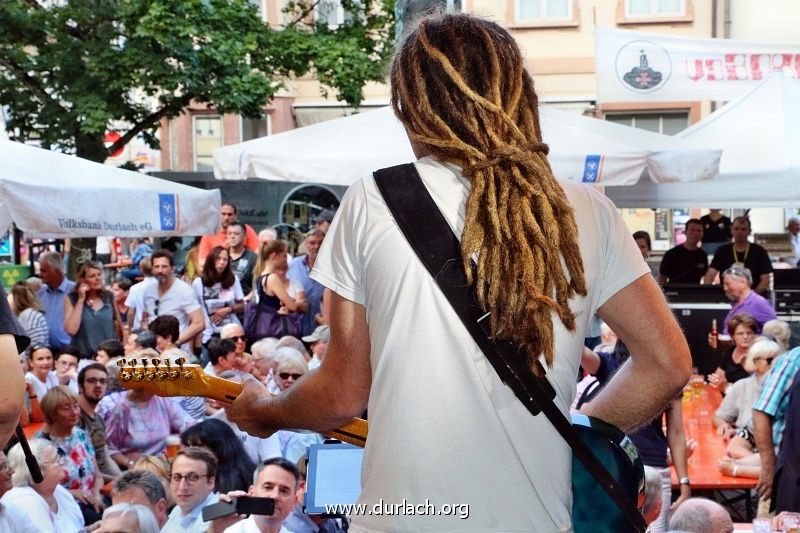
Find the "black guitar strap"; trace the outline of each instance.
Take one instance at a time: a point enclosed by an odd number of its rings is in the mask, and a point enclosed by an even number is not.
[[[488,359],[503,382],[508,385],[533,416],[542,411],[548,419],[571,447],[573,452],[620,509],[636,532],[644,532],[647,526],[635,505],[604,466],[593,453],[554,403],[555,391],[547,379],[535,377],[523,357],[513,356],[520,350],[513,343],[492,341],[489,334],[488,317],[479,304],[474,289],[469,286],[462,265],[460,244],[426,188],[413,164],[406,164],[379,170],[374,173],[377,186],[406,239],[437,284],[475,341]]]

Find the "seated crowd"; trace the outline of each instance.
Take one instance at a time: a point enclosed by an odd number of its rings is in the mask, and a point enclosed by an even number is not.
[[[254,279],[242,284],[229,259],[233,247],[213,246],[195,280],[177,278],[169,251],[158,250],[136,262],[141,274],[116,279],[110,288],[104,287],[102,264],[83,263],[74,282],[66,279],[60,255],[49,251],[40,255],[42,285],[38,292],[22,281],[12,290],[17,314],[34,341],[20,361],[28,389],[22,423],[39,425],[28,443],[44,474],[42,483],[33,483],[21,446],[14,439],[0,457],[0,530],[10,519],[16,531],[70,532],[87,531],[199,532],[204,531],[342,531],[342,522],[304,515],[301,506],[304,484],[301,472],[308,444],[324,442],[316,433],[280,431],[265,440],[248,435],[226,416],[229,405],[197,396],[162,397],[145,387],[123,388],[122,366],[156,361],[177,367],[196,362],[207,374],[238,382],[251,373],[275,394],[286,390],[324,358],[329,336],[320,301],[309,327],[278,338],[245,336],[244,305],[258,292],[277,299],[276,313],[291,315],[310,310],[301,281],[289,283],[286,247],[262,243],[263,260],[249,267]],[[246,494],[275,498],[275,514],[245,518],[237,515],[209,522],[202,521],[202,508],[223,498]],[[232,223],[234,235],[242,226]]]
[[[797,462],[798,447],[795,440],[790,446],[781,447],[784,433],[796,440],[800,417],[800,397],[793,401],[792,390],[800,387],[800,348],[789,349],[790,329],[788,323],[775,319],[760,322],[749,314],[740,312],[730,316],[725,325],[730,334],[730,345],[709,335],[709,344],[720,351],[720,366],[705,378],[706,382],[720,391],[722,400],[711,421],[717,436],[724,445],[725,453],[718,461],[717,469],[726,476],[750,478],[771,484],[775,471],[780,472],[788,483],[774,493],[773,499],[763,498],[759,501],[758,516],[771,516],[777,513],[800,511],[800,496],[792,487],[798,482],[792,467]],[[669,463],[673,462],[679,477],[687,471],[687,462],[697,444],[684,436],[681,411],[682,398],[677,398],[654,423],[650,439],[641,440],[641,435],[652,430],[646,426],[629,435],[638,448],[646,469],[645,500],[645,517],[653,531],[681,531],[704,532],[731,531],[733,526],[727,511],[715,502],[691,497],[681,481],[680,496],[673,502]],[[602,323],[600,337],[594,351],[585,349],[581,362],[585,374],[580,381],[573,409],[579,410],[626,360],[627,351],[608,326]],[[663,462],[655,462],[653,442],[663,442]],[[682,399],[692,399],[692,384],[690,380]],[[663,494],[663,502],[654,503],[656,493]],[[764,457],[763,450],[767,451],[767,471],[762,466]],[[695,375],[692,380],[704,381],[703,376]],[[675,425],[682,429],[673,432]],[[663,485],[658,481],[664,476]]]

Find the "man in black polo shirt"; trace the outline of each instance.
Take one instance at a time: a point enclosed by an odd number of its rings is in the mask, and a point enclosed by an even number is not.
[[[699,284],[708,269],[708,259],[707,255],[700,246],[704,232],[702,222],[694,218],[687,221],[685,231],[686,240],[683,244],[676,246],[665,253],[660,265],[659,283],[690,283]]]
[[[710,266],[704,278],[706,284],[712,283],[719,272],[723,272],[735,263],[743,264],[752,273],[753,289],[762,296],[767,292],[769,285],[769,274],[774,271],[768,254],[764,248],[757,244],[747,241],[751,231],[750,221],[747,217],[741,216],[734,219],[732,229],[734,241],[721,246],[714,255]]]

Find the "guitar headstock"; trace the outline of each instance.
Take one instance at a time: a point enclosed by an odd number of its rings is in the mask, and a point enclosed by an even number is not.
[[[142,352],[142,356],[129,359],[121,359],[116,363],[120,368],[118,379],[125,389],[143,389],[151,392],[159,396],[208,396],[211,388],[210,378],[198,364],[185,364],[185,359],[181,357],[173,361],[168,358],[148,357]]]

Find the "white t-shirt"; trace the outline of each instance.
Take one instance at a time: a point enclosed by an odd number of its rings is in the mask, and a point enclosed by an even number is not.
[[[3,504],[7,503],[15,506],[19,509],[23,509],[36,527],[35,531],[45,533],[76,532],[82,528],[84,524],[83,516],[77,503],[69,491],[60,485],[56,485],[54,495],[58,509],[58,513],[53,513],[44,498],[37,493],[30,487],[14,487],[0,498]]]
[[[14,505],[8,504],[0,504],[0,531],[7,533],[39,533],[40,531],[33,522],[23,510]]]
[[[236,277],[232,286],[228,288],[223,288],[221,283],[215,283],[211,288],[204,285],[202,280],[199,276],[193,282],[191,287],[194,292],[196,300],[200,303],[205,325],[202,338],[203,343],[207,342],[212,336],[215,333],[219,334],[223,326],[230,324],[241,324],[234,312],[225,317],[221,323],[215,325],[211,321],[210,316],[216,311],[221,308],[231,306],[236,302],[244,300],[244,296],[239,279]]]
[[[279,431],[267,438],[261,438],[255,437],[241,430],[236,423],[230,422],[224,409],[221,409],[209,417],[226,423],[233,431],[242,444],[246,452],[254,464],[259,464],[270,458],[282,457],[282,452]]]
[[[189,314],[200,309],[200,305],[190,285],[181,280],[176,278],[169,289],[163,295],[159,295],[157,282],[145,287],[143,296],[144,308],[148,314],[148,320],[152,322],[157,316],[170,315],[174,316],[178,319],[180,335],[184,332],[190,323]],[[188,346],[184,344],[183,349],[187,350]]]
[[[135,309],[135,315],[133,325],[134,330],[141,328],[141,320],[144,309],[144,292],[146,288],[157,283],[156,277],[150,276],[145,278],[140,282],[134,284],[129,291],[128,297],[126,298],[125,305]]]
[[[224,530],[224,533],[262,533],[255,521],[255,515],[251,515],[251,516],[234,524]],[[292,533],[282,526],[278,533]]]
[[[357,502],[371,508],[382,500],[385,505],[424,505],[428,500],[437,512],[444,505],[469,505],[469,520],[452,516],[355,515],[351,531],[497,531],[538,532],[571,531],[571,450],[543,415],[534,418],[495,373],[401,233],[370,175],[354,183],[345,195],[323,243],[311,277],[350,300],[366,307],[371,347],[372,384],[369,398],[370,428],[362,469],[362,493]],[[589,296],[574,298],[569,305],[576,315],[576,331],[570,333],[554,315],[555,361],[547,376],[557,392],[556,403],[566,415],[576,390],[576,373],[589,321],[604,301],[649,271],[616,208],[602,195],[578,183],[561,183],[575,212]],[[450,167],[425,157],[416,164],[426,186],[457,236],[462,234],[468,183]]]

